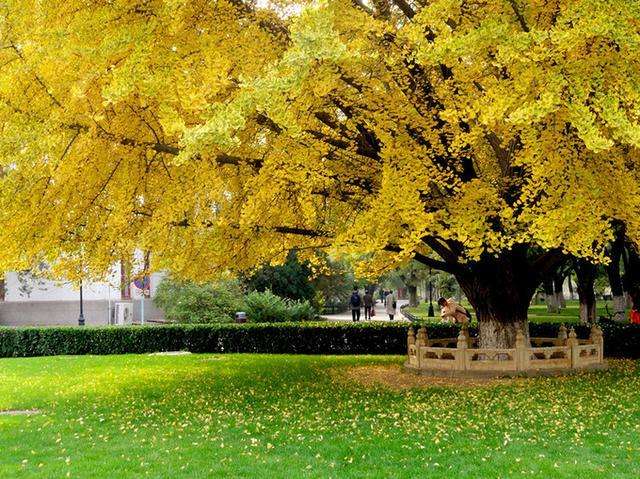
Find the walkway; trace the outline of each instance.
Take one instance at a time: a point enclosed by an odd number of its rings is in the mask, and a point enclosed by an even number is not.
[[[322,315],[321,318],[331,321],[352,321],[352,315],[350,310],[342,313]],[[372,319],[372,321],[389,321],[389,318],[382,304],[378,301],[375,306],[375,314]],[[408,303],[408,300],[397,300],[397,311],[393,321],[401,320],[402,321],[407,321],[400,312],[400,307],[403,305]],[[361,308],[361,321],[364,321],[364,310]]]

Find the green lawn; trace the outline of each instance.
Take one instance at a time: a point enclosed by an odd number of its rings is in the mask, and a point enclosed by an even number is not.
[[[42,414],[30,416],[0,416],[0,478],[39,477],[138,478],[258,477],[262,478],[297,477],[345,478],[366,477],[495,478],[532,477],[637,478],[640,474],[640,375],[637,362],[615,362],[611,371],[571,377],[515,380],[472,387],[436,386],[399,390],[381,386],[363,386],[338,374],[353,366],[401,364],[402,357],[368,357],[235,355],[124,356],[0,359],[0,410],[39,408]]]
[[[547,308],[545,304],[539,304],[531,305],[529,309],[529,320],[533,322],[553,322],[569,324],[579,322],[579,304],[577,300],[567,301],[567,307],[563,309],[557,314],[551,314],[547,312]],[[607,316],[614,310],[610,301],[597,301],[597,312],[598,316]],[[421,303],[417,308],[407,308],[406,310],[422,319],[428,320],[427,312],[428,308],[428,303]],[[436,316],[436,320],[439,320],[439,308],[434,303],[434,308]],[[470,308],[470,305],[466,304],[465,307]]]

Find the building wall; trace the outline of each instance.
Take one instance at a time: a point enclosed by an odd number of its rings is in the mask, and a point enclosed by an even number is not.
[[[59,301],[79,301],[79,285],[66,282],[32,278],[21,278],[17,272],[7,272],[5,276],[5,302]],[[100,282],[83,282],[83,298],[88,301],[95,300],[115,301],[120,299],[120,275],[114,271],[108,276],[108,281]],[[152,273],[150,280],[150,291],[151,297],[155,296],[156,288],[166,273]],[[142,291],[132,286],[131,291],[132,298],[142,298]]]
[[[60,282],[21,276],[15,272],[9,272],[4,275],[5,281],[5,301],[0,301],[0,326],[70,326],[77,325],[79,314],[79,285],[66,282]],[[86,325],[107,325],[116,301],[120,301],[120,273],[115,267],[105,282],[83,282],[83,312]],[[151,274],[150,289],[151,298],[144,299],[145,320],[164,320],[164,312],[155,306],[152,301],[158,286],[165,274],[161,273]],[[134,321],[141,321],[141,305],[142,291],[132,286],[131,295],[134,302]]]
[[[79,300],[71,301],[24,301],[0,302],[0,326],[74,326],[78,325],[79,309]],[[109,324],[109,307],[113,315],[114,301],[102,300],[84,300],[83,305],[83,314],[85,318],[85,324],[91,326],[105,326]],[[145,321],[158,320],[164,319],[164,314],[162,310],[154,305],[152,300],[144,299],[144,311]],[[138,323],[141,319],[141,299],[135,299],[133,320]]]

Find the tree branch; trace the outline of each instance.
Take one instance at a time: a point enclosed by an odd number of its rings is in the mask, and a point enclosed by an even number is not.
[[[420,263],[433,268],[434,269],[450,273],[454,273],[457,268],[452,265],[448,263],[431,258],[418,252],[413,252],[413,259]],[[386,251],[397,253],[401,252],[402,250],[399,246],[390,244],[392,245],[386,245],[383,249]]]
[[[415,15],[416,13],[406,0],[392,0],[392,1],[404,14],[408,19],[412,19]]]
[[[509,0],[509,4],[510,4],[515,15],[523,31],[528,33],[530,30],[523,15],[520,11],[517,4],[516,5],[516,0]]]

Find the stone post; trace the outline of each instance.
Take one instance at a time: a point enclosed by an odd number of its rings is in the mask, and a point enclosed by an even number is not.
[[[599,326],[594,323],[591,328],[590,333],[590,340],[593,344],[597,346],[598,356],[598,361],[599,363],[603,362],[603,335],[602,331]]]
[[[568,335],[567,344],[569,348],[569,353],[571,360],[571,368],[577,367],[579,357],[577,348],[578,342],[576,333],[573,327],[571,327]]]
[[[464,323],[461,328],[461,333],[462,331],[467,339],[467,348],[471,348],[472,346],[472,339],[469,333],[468,328],[468,324],[466,323]]]
[[[407,342],[408,346],[414,345],[416,341],[415,337],[415,333],[414,330],[412,326],[410,326],[408,332]]]
[[[421,356],[421,348],[427,346],[427,334],[426,329],[423,325],[423,327],[419,328],[416,339],[415,343],[417,362],[418,360],[418,366],[420,366]]]
[[[516,334],[515,348],[515,352],[516,370],[521,371],[526,371],[529,367],[529,349],[526,343],[524,334],[522,330],[519,328]]]
[[[423,346],[426,346],[428,338],[426,329],[423,325],[423,327],[419,328],[415,344],[418,349]]]
[[[561,325],[559,329],[557,339],[558,337],[558,346],[562,346],[566,345],[567,337],[567,329],[563,322]]]
[[[459,333],[457,340],[457,347],[455,352],[456,358],[456,370],[463,371],[467,369],[467,360],[468,338],[466,329],[462,328]]]

